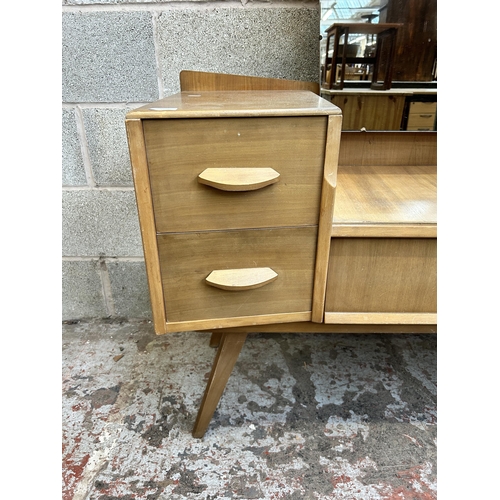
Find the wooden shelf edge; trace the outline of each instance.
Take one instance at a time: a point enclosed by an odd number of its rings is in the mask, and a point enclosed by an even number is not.
[[[223,329],[216,331],[221,334],[225,332],[231,333],[236,332],[259,333],[286,333],[317,334],[356,333],[371,334],[375,333],[392,334],[400,334],[437,333],[437,324],[333,324],[306,322],[301,323],[288,323]]]
[[[251,326],[256,326],[279,323],[285,323],[306,322],[311,321],[311,310],[306,312],[286,313],[271,314],[256,316],[247,316],[185,321],[171,322],[167,321],[165,325],[166,333],[207,330],[214,330],[224,328],[229,328]]]
[[[437,324],[437,313],[394,313],[390,312],[384,313],[372,313],[350,312],[325,312],[325,323],[328,324],[417,324],[430,325]]]
[[[377,237],[382,238],[387,237],[410,238],[437,238],[437,224],[407,224],[403,223],[399,224],[355,223],[351,224],[347,223],[333,223],[331,234],[332,237]]]

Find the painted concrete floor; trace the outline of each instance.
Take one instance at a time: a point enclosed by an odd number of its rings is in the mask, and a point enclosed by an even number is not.
[[[104,321],[63,324],[62,414],[63,442],[63,500],[269,499],[426,500],[437,499],[436,335],[252,334],[248,338],[204,439],[193,439],[191,431],[215,354],[207,333],[193,332],[155,336],[150,321]]]

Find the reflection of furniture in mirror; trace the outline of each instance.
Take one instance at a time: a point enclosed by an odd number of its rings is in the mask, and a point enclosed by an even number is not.
[[[321,91],[318,82],[302,81],[250,76],[207,72],[183,70],[179,75],[181,91],[200,91],[243,90],[308,90],[318,95]]]
[[[341,90],[334,90],[322,89],[320,93],[323,97],[342,109],[343,117],[342,130],[359,130],[363,129],[370,130],[437,130],[435,126],[437,89],[423,89],[393,88],[389,90],[381,91],[367,89],[345,88]]]
[[[437,90],[437,0],[381,0],[377,21],[382,24],[399,23],[392,66],[392,81],[390,89],[378,94],[370,88],[371,74],[365,77],[366,81],[348,72],[350,66],[347,62],[343,88],[328,88],[327,81],[340,81],[340,70],[327,76],[327,69],[324,65],[326,40],[323,40],[321,62],[321,95],[341,108],[343,112],[343,130],[359,130],[364,127],[369,130],[411,130],[420,131],[437,130],[436,110]],[[387,61],[391,47],[380,46],[380,69],[382,76],[387,70]],[[364,41],[351,36],[347,43],[361,43],[362,48]],[[332,57],[331,42],[327,56]],[[365,53],[364,56],[373,57],[374,54]],[[330,23],[343,22],[330,19]],[[339,42],[345,44],[345,39],[340,38]]]
[[[366,80],[369,76],[369,72],[368,74],[369,68],[365,65],[360,66],[350,65],[345,66],[345,71],[344,78],[347,80]],[[341,68],[337,64],[336,75],[336,81],[338,81],[341,76]],[[329,79],[330,74],[326,75]]]
[[[392,80],[392,66],[394,55],[397,32],[402,25],[398,23],[373,24],[369,23],[335,23],[327,29],[325,64],[325,80],[322,86],[327,89],[343,89],[346,76],[346,65],[372,65],[371,89],[390,89]],[[349,40],[349,34],[376,35],[375,56],[359,57],[348,54]],[[379,83],[379,73],[381,66],[381,58],[384,53],[384,81]],[[330,62],[332,71],[329,71],[329,53],[332,37],[333,39],[333,52]],[[341,66],[338,81],[337,79],[337,65]],[[342,36],[343,40],[343,45],[339,44]],[[335,75],[335,81],[332,80]]]

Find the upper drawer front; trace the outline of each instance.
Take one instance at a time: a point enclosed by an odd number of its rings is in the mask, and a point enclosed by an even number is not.
[[[436,116],[435,114],[412,114],[408,116],[407,128],[412,128],[416,127],[430,129],[434,127]]]
[[[432,113],[430,114],[436,113],[437,109],[437,102],[410,102],[409,113],[412,114],[425,114]]]
[[[311,311],[317,227],[266,229],[220,232],[181,233],[157,235],[167,322],[193,321],[303,312]],[[205,280],[214,275],[213,271],[240,271],[249,269],[265,269],[269,272],[260,273],[264,285],[241,290],[211,286]],[[216,277],[214,281],[225,282],[231,281]]]
[[[168,232],[306,225],[317,224],[318,219],[325,146],[327,118],[322,116],[312,117],[289,117],[144,120],[144,130],[157,232]],[[213,169],[229,168],[272,169],[280,175],[276,183],[248,191],[226,191],[199,182],[198,176],[208,168]]]

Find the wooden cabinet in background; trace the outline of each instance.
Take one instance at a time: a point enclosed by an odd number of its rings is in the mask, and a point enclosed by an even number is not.
[[[382,0],[378,23],[402,23],[402,27],[398,31],[393,67],[393,81],[410,81],[421,82],[433,80],[437,56],[437,0]],[[381,56],[381,66],[385,65],[385,58]]]
[[[436,111],[437,89],[433,88],[395,88],[384,91],[353,87],[340,90],[321,89],[321,96],[337,106],[342,110],[343,117],[342,130],[349,131],[358,131],[363,129],[369,131],[397,131],[402,130],[425,131],[436,131]]]
[[[364,93],[346,92],[342,94],[331,95],[331,102],[337,106],[342,110],[343,118],[342,130],[360,130],[364,128],[367,130],[400,130],[402,116],[405,103],[405,96],[397,94],[371,95]]]

